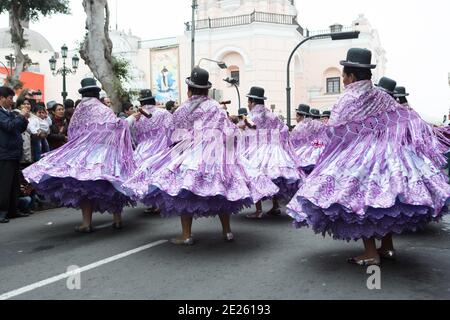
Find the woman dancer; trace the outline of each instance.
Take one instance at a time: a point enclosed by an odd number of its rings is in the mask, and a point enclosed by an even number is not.
[[[134,152],[134,157],[137,168],[144,164],[144,166],[152,162],[153,157],[171,145],[170,134],[171,136],[172,114],[165,109],[156,107],[156,102],[155,98],[152,94],[151,90],[141,90],[139,100],[142,108],[148,117],[143,116],[137,121],[135,123],[132,128],[132,135],[136,146],[137,146]],[[145,213],[158,214],[159,210],[153,207],[145,210]]]
[[[446,161],[438,150],[438,142],[428,124],[414,113],[399,106],[388,93],[374,88],[371,79],[372,75],[371,70],[377,66],[371,64],[371,51],[364,49],[350,49],[346,61],[340,62],[344,67],[343,78],[346,88],[344,93],[333,109],[328,131],[331,139],[312,174],[307,178],[294,198],[288,206],[288,213],[295,221],[296,227],[311,226],[316,233],[329,234],[335,238],[349,241],[362,239],[366,250],[361,256],[349,259],[350,263],[364,266],[380,264],[382,258],[395,258],[392,235],[421,229],[429,222],[439,220],[446,211],[446,204],[450,198],[450,188],[440,167]],[[381,249],[376,248],[376,239],[382,239]]]
[[[292,144],[294,148],[298,163],[299,163],[301,168],[306,174],[310,174],[313,170],[317,162],[325,147],[325,143],[327,139],[325,135],[325,129],[326,125],[321,121],[312,118],[310,107],[306,105],[300,105],[297,111],[297,118],[299,122],[298,124],[291,133],[290,138]]]
[[[68,143],[56,150],[49,153],[41,160],[24,171],[24,175],[37,191],[49,200],[58,205],[82,210],[83,224],[74,230],[81,233],[89,233],[93,232],[92,223],[92,212],[108,212],[114,215],[113,228],[118,229],[122,228],[121,213],[124,206],[133,205],[133,201],[122,193],[120,187],[123,183],[135,169],[129,126],[124,120],[118,119],[112,110],[100,102],[99,97],[100,88],[96,84],[95,79],[88,78],[81,81],[82,87],[79,91],[83,98],[76,110],[71,120],[68,135]],[[130,121],[140,116],[131,116]]]
[[[208,92],[212,85],[209,81],[209,72],[198,67],[193,69],[191,76],[186,81],[188,88],[188,101],[178,108],[173,117],[173,128],[176,129],[172,137],[173,145],[153,158],[147,165],[142,165],[133,177],[123,186],[147,205],[159,208],[163,217],[181,216],[182,236],[171,241],[175,245],[194,245],[194,239],[191,233],[193,218],[219,216],[222,224],[223,236],[226,241],[233,241],[234,237],[230,225],[230,214],[239,213],[245,206],[250,206],[264,197],[270,197],[278,192],[278,188],[266,177],[255,170],[251,171],[243,164],[245,160],[239,158],[235,146],[236,142],[235,135],[239,133],[237,127],[229,121],[226,113],[217,102],[208,97]]]
[[[272,215],[280,215],[281,211],[278,201],[279,198],[291,199],[295,193],[304,174],[299,168],[294,150],[289,139],[289,128],[278,117],[265,106],[265,89],[258,87],[252,87],[248,96],[248,106],[251,112],[250,116],[251,124],[247,121],[246,125],[253,130],[245,130],[246,137],[253,138],[244,156],[249,159],[250,165],[268,177],[280,188],[280,192],[274,197],[272,197],[273,207],[267,214]],[[261,200],[256,205],[256,212],[247,216],[250,219],[261,219],[263,215]]]

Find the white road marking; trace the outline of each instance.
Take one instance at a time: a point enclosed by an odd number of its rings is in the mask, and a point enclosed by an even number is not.
[[[96,229],[98,230],[108,228],[112,228],[112,224],[113,224],[111,221],[110,223],[102,224],[104,225],[94,226],[94,230]]]
[[[80,274],[87,271],[101,266],[124,258],[129,256],[149,249],[169,242],[166,240],[161,240],[120,254],[99,261],[78,269],[75,274]],[[0,295],[0,300],[6,300],[23,294],[31,291],[48,285],[59,281],[74,275],[75,272],[67,272],[38,282]]]

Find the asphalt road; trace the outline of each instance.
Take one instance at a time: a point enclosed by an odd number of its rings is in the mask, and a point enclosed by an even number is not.
[[[395,239],[399,256],[396,262],[385,262],[381,268],[381,290],[369,290],[366,285],[369,275],[367,269],[347,264],[346,259],[361,253],[363,244],[336,241],[315,234],[310,229],[294,230],[289,217],[266,217],[260,221],[247,221],[244,213],[233,218],[232,227],[237,240],[233,243],[224,243],[218,218],[194,221],[193,231],[198,243],[192,247],[178,247],[163,241],[180,234],[180,219],[164,219],[144,214],[142,208],[126,209],[124,215],[125,229],[117,232],[110,227],[111,217],[107,215],[94,215],[95,226],[100,227],[95,233],[88,235],[75,234],[72,229],[81,222],[81,213],[68,209],[57,209],[38,213],[31,217],[14,220],[9,224],[0,226],[0,298],[33,300],[38,299],[145,299],[268,300],[285,299],[289,300],[308,299],[450,299],[450,218],[439,224],[432,224],[422,233],[404,235]],[[80,289],[70,290],[67,285],[68,281],[76,286],[78,278],[65,275],[69,266],[88,267],[79,277]]]

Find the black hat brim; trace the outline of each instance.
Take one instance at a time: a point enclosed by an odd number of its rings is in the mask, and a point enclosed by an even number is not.
[[[360,68],[369,69],[375,69],[377,65],[367,64],[362,64],[351,62],[346,61],[342,61],[339,63],[343,66],[348,67]]]
[[[259,100],[267,100],[267,97],[260,97],[248,94],[247,96],[246,94],[246,97]]]
[[[376,87],[381,90],[389,94],[394,95],[395,93],[394,91],[390,91],[382,87],[377,84],[375,84]]]
[[[190,87],[201,89],[210,89],[212,87],[212,83],[208,81],[208,85],[199,85],[192,82],[190,77],[185,80],[186,84]]]
[[[411,94],[407,93],[402,94],[404,93],[400,94],[396,93],[394,95],[395,98],[406,97],[410,95]]]
[[[302,111],[298,111],[297,109],[296,113],[301,115],[310,116],[310,114],[306,112]]]
[[[102,89],[99,87],[95,85],[96,86],[90,86],[84,87],[78,90],[80,91],[77,91],[81,94],[86,93],[84,92],[95,91],[100,92]]]
[[[152,97],[139,98],[138,100],[139,102],[143,102],[149,100],[155,99],[155,97],[151,96]]]

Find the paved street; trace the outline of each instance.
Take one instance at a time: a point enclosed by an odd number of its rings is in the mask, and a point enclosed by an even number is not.
[[[315,235],[308,229],[298,230],[292,229],[290,217],[268,217],[261,221],[247,221],[244,214],[233,218],[232,227],[237,239],[235,243],[223,243],[219,219],[202,219],[194,222],[193,231],[198,242],[195,247],[177,247],[165,242],[157,242],[176,236],[180,230],[179,219],[165,219],[144,214],[142,208],[125,210],[124,218],[127,228],[118,232],[111,229],[109,216],[95,215],[95,225],[101,229],[90,235],[78,235],[71,230],[80,222],[80,213],[73,210],[59,209],[38,213],[29,218],[14,220],[8,225],[0,225],[0,295],[15,291],[11,299],[253,299],[450,299],[450,220],[429,226],[426,231],[413,235],[405,235],[396,239],[400,259],[396,262],[386,262],[382,267],[382,290],[367,290],[366,283],[369,276],[365,269],[346,264],[346,258],[360,254],[362,244],[341,242]],[[64,276],[58,281],[39,282],[65,273],[71,264],[81,267],[90,266],[81,276],[81,290],[68,290]],[[32,290],[14,291],[30,285]],[[129,251],[140,247],[137,252]]]

